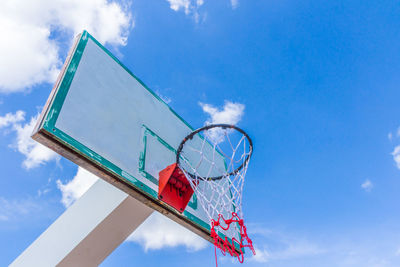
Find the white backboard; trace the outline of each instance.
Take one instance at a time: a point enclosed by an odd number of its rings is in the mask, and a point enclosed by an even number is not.
[[[44,109],[34,133],[33,138],[124,191],[149,206],[162,213],[210,241],[209,232],[209,220],[194,195],[182,214],[158,199],[158,172],[175,162],[177,148],[184,137],[194,130],[181,118],[159,97],[149,89],[103,46],[85,31],[79,35],[67,59],[63,69]],[[239,236],[231,233],[227,236]]]

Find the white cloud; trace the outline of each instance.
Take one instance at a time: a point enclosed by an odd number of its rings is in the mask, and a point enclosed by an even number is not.
[[[184,10],[185,14],[189,14],[191,5],[191,1],[189,0],[167,0],[171,6],[169,7],[175,11],[179,11],[180,9]]]
[[[8,93],[22,91],[42,82],[54,82],[61,66],[60,51],[60,44],[53,37],[54,32],[61,32],[62,39],[71,40],[73,36],[85,29],[94,35],[100,42],[115,45],[126,45],[129,31],[133,23],[130,13],[126,11],[121,4],[105,0],[61,0],[57,1],[45,0],[28,1],[18,0],[1,0],[0,5],[0,33],[8,38],[0,43],[0,57],[5,64],[0,64],[0,93]]]
[[[59,180],[57,180],[57,186],[60,190],[62,194],[61,202],[65,207],[69,207],[72,203],[80,197],[97,181],[98,177],[82,168],[79,166],[77,172],[73,179],[68,182],[64,184]]]
[[[289,244],[288,243],[286,248],[280,251],[271,252],[270,257],[273,260],[281,260],[297,258],[307,256],[313,255],[317,255],[325,252],[326,251],[322,249],[316,245],[309,242],[305,240],[293,240]]]
[[[172,101],[172,99],[170,97],[163,95],[157,90],[156,93],[166,104],[170,104]]]
[[[245,107],[243,104],[230,102],[231,101],[225,101],[223,108],[221,110],[209,104],[199,103],[205,113],[209,114],[209,118],[206,120],[206,124],[218,124],[220,123],[236,125],[241,119],[243,115]],[[225,135],[226,130],[219,128],[214,128],[208,131],[208,136],[213,142],[218,143],[223,142]]]
[[[222,109],[221,110],[209,104],[199,103],[203,110],[203,111],[207,113],[210,117],[206,122],[206,123],[213,124],[221,123],[232,124],[234,125],[238,123],[241,119],[244,113],[245,106],[243,104],[230,102],[231,101],[225,101],[225,103]]]
[[[27,169],[30,169],[41,165],[49,161],[56,160],[60,158],[56,153],[44,146],[38,143],[31,138],[31,135],[36,124],[39,114],[31,118],[29,122],[23,123],[25,120],[25,112],[21,111],[17,111],[15,114],[9,113],[2,117],[0,115],[0,124],[4,127],[8,127],[17,134],[14,142],[11,146],[26,157],[23,162],[23,166]]]
[[[393,136],[392,132],[389,132],[388,134],[388,138],[391,142],[393,138]]]
[[[248,226],[250,237],[253,238],[253,244],[258,244],[258,246],[263,246],[263,250],[259,247],[255,247],[256,255],[254,255],[248,260],[259,262],[261,263],[282,261],[317,255],[326,253],[325,249],[303,237],[299,237],[294,235],[285,233],[280,231],[275,231],[254,225],[250,225]]]
[[[127,241],[131,241],[139,243],[144,247],[145,251],[161,249],[167,247],[185,246],[189,251],[196,251],[204,248],[207,246],[208,242],[192,232],[157,212],[154,212],[134,233],[127,238]]]
[[[49,41],[50,31],[44,27],[32,25],[15,20],[9,16],[5,16],[6,9],[4,6],[7,1],[1,3],[0,6],[0,22],[0,31],[2,35],[7,36],[7,41],[3,40],[0,44],[0,56],[7,64],[0,64],[0,93],[6,93],[19,91],[23,91],[25,87],[29,87],[42,82],[51,82],[55,80],[58,71],[61,63],[58,57],[58,48],[54,41]]]
[[[400,265],[396,264],[384,256],[379,254],[380,251],[374,251],[372,254],[369,250],[368,252],[363,251],[363,247],[360,252],[360,250],[357,251],[351,250],[347,254],[343,255],[339,255],[343,257],[341,258],[338,257],[340,261],[337,261],[335,265],[333,266],[351,266],[349,267],[357,266],[380,267],[391,267],[398,266]]]
[[[31,137],[34,128],[39,115],[31,118],[30,122],[23,125],[19,124],[14,124],[14,129],[17,135],[17,142],[16,146],[19,152],[23,154],[26,158],[23,162],[23,166],[29,169],[36,167],[45,163],[52,160],[57,160],[60,158],[55,152],[33,140]]]
[[[239,4],[239,0],[232,0],[230,1],[231,3],[232,9],[236,9],[237,8]]]
[[[265,249],[261,250],[257,248],[254,248],[256,253],[256,255],[254,255],[248,260],[257,262],[261,263],[264,263],[268,261],[270,255],[268,251]]]
[[[399,145],[395,147],[393,152],[391,153],[396,164],[397,168],[399,168],[400,170],[400,145]]]
[[[16,114],[8,113],[2,117],[0,115],[0,129],[4,127],[9,127],[7,126],[12,125],[24,120],[25,120],[25,112],[20,110],[15,113]]]
[[[270,242],[279,244],[279,249],[276,248],[264,249],[255,248],[256,254],[252,256],[249,260],[261,263],[282,261],[311,256],[317,255],[327,252],[316,245],[309,242],[305,240],[293,239],[289,240],[284,240],[276,239]]]
[[[178,11],[183,10],[186,15],[192,15],[196,23],[198,23],[202,17],[203,22],[206,16],[207,15],[200,15],[199,10],[200,7],[204,4],[204,0],[166,0],[169,2],[170,6],[171,9],[178,12]]]
[[[31,199],[13,200],[8,200],[2,197],[0,197],[0,221],[8,221],[12,220],[17,219],[22,216],[26,216],[33,212],[36,212],[41,209],[41,206],[36,203],[32,200]]]
[[[364,182],[364,183],[361,184],[361,188],[362,188],[367,192],[371,192],[371,190],[372,190],[374,186],[372,182],[368,179],[367,178]]]

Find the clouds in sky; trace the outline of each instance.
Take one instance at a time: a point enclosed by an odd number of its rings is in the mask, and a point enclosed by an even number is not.
[[[248,260],[260,263],[270,262],[271,264],[281,261],[292,260],[298,258],[320,255],[327,252],[327,251],[314,242],[302,237],[300,237],[280,231],[267,229],[253,225],[252,227],[249,227],[250,233],[253,238],[253,242],[258,245],[255,247],[256,255],[254,255]]]
[[[248,260],[257,262],[261,263],[264,263],[268,261],[269,259],[269,255],[270,255],[267,249],[262,249],[254,248],[256,253],[255,255],[251,255],[253,256]]]
[[[397,168],[400,169],[400,145],[396,145],[391,153],[392,156]],[[400,136],[400,127],[398,127],[396,131],[394,133],[389,131],[388,136],[389,141],[393,142],[398,141],[398,139]]]
[[[396,145],[391,153],[392,156],[396,167],[399,169],[400,169],[400,145]],[[389,141],[393,142],[394,143],[398,143],[398,141],[400,137],[400,127],[398,127],[396,131],[393,131],[389,132],[387,136]]]
[[[21,121],[25,120],[25,112],[24,112],[20,110],[15,113],[16,114],[11,113],[7,113],[5,116],[1,117],[0,118],[0,129],[4,127],[8,127],[9,125],[13,125]]]
[[[8,200],[2,197],[0,197],[0,222],[3,221],[8,221],[16,219],[20,219],[22,217],[29,215],[31,212],[40,210],[42,208],[38,204],[30,199],[16,200]]]
[[[388,138],[391,142],[393,138],[393,136],[392,132],[389,132],[388,134]]]
[[[298,258],[306,256],[309,256],[321,254],[327,252],[318,246],[305,240],[293,240],[289,243],[287,243],[285,248],[281,250],[270,252],[269,258],[272,260],[282,260]]]
[[[34,168],[44,164],[49,161],[57,160],[61,157],[51,150],[44,146],[38,143],[31,138],[31,135],[36,124],[39,114],[31,118],[28,123],[25,120],[25,112],[20,110],[14,113],[8,113],[4,116],[0,116],[0,129],[2,128],[6,129],[15,133],[15,138],[13,142],[10,147],[14,148],[19,152],[25,156],[25,158],[22,164],[26,169]]]
[[[239,0],[232,0],[230,1],[231,3],[232,9],[236,9],[237,8],[239,4]]]
[[[192,6],[192,4],[190,0],[167,0],[171,6],[169,7],[175,11],[184,10],[185,14],[189,14]]]
[[[232,124],[234,125],[238,123],[241,119],[244,113],[245,106],[243,104],[231,102],[226,100],[222,109],[219,109],[209,104],[201,103],[199,103],[203,110],[203,111],[209,115],[209,119],[207,119],[206,123],[209,124],[216,124],[221,123]]]
[[[199,103],[205,113],[207,113],[209,117],[204,124],[229,124],[236,125],[241,119],[244,113],[245,106],[243,104],[230,102],[231,101],[225,101],[224,105],[222,109],[220,109],[209,104]],[[219,128],[213,128],[208,131],[208,137],[212,141],[218,143],[222,142],[225,137],[226,130]]]
[[[97,181],[98,177],[84,169],[79,166],[77,172],[73,179],[68,182],[64,184],[59,180],[57,180],[57,188],[61,191],[62,195],[61,203],[66,207],[68,207],[76,200],[80,197]]]
[[[178,11],[182,10],[186,15],[192,15],[196,23],[200,22],[200,18],[205,19],[205,15],[201,16],[199,12],[199,8],[204,4],[204,0],[166,0],[169,4],[171,9],[178,12]]]
[[[399,145],[395,147],[392,153],[391,153],[398,169],[400,169],[400,145]]]
[[[5,64],[0,64],[0,93],[8,93],[24,91],[35,85],[45,82],[54,82],[61,68],[60,42],[52,37],[54,32],[59,31],[68,39],[85,29],[94,35],[100,42],[115,45],[126,45],[129,31],[133,25],[131,14],[120,3],[103,0],[62,0],[58,1],[42,0],[33,1],[13,0],[2,0],[0,4],[0,31],[8,40],[0,43],[0,57]]]
[[[361,188],[365,190],[367,192],[371,192],[371,190],[372,190],[374,186],[372,182],[368,179],[367,179],[361,184]]]
[[[161,214],[155,211],[134,233],[127,238],[127,241],[131,241],[136,242],[142,245],[145,251],[161,249],[167,247],[185,246],[190,251],[197,251],[207,247],[208,242],[203,239],[189,230],[180,225]]]
[[[166,1],[170,3],[170,8],[176,11],[183,10],[187,16],[191,13],[197,13],[197,9],[204,4],[204,0],[168,0]],[[237,8],[239,4],[239,0],[230,0],[230,2],[232,9],[236,9]]]

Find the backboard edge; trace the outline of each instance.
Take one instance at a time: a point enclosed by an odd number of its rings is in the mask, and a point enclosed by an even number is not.
[[[57,91],[64,76],[68,66],[71,61],[73,53],[74,54],[78,44],[81,37],[84,32],[83,32],[79,34],[75,37],[75,39],[74,44],[69,51],[65,61],[61,70],[47,100],[37,121],[33,131],[31,135],[32,139],[34,134],[37,133],[42,126],[49,110],[53,101]]]

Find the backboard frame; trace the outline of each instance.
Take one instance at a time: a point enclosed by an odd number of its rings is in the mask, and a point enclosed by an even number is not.
[[[96,43],[106,53],[130,74],[134,78],[149,92],[156,98],[167,106],[171,112],[184,123],[191,131],[195,130],[174,111],[158,96],[139,79],[122,63],[94,38],[87,32],[85,31],[76,37],[76,41],[69,53],[61,72],[43,109],[33,133],[32,138],[42,144],[106,181],[155,210],[159,212],[187,228],[198,235],[211,242],[213,241],[210,235],[210,226],[188,212],[184,210],[184,216],[174,209],[161,201],[157,201],[157,192],[148,187],[137,179],[120,169],[120,168],[78,142],[56,127],[56,122],[70,85],[84,50],[86,43],[90,39]]]

